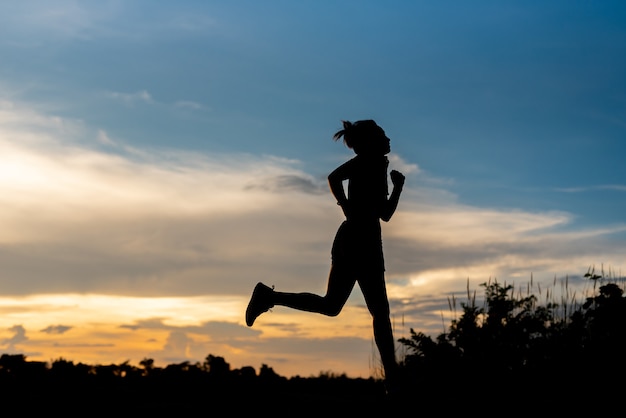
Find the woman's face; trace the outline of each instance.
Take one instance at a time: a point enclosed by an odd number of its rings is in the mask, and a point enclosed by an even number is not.
[[[387,155],[390,151],[390,140],[386,135],[383,129],[376,125],[368,129],[368,131],[361,133],[362,137],[358,144],[360,146],[353,148],[357,154],[363,154],[372,156]]]
[[[391,150],[390,145],[390,139],[386,135],[382,128],[378,127],[376,131],[373,139],[376,144],[376,151],[380,152],[384,155],[388,154]]]

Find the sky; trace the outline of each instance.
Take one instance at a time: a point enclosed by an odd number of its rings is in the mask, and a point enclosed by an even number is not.
[[[369,314],[357,286],[340,315],[332,318],[276,306],[247,328],[243,315],[254,285],[261,281],[282,291],[324,293],[330,262],[330,246],[343,216],[328,188],[327,174],[355,154],[331,137],[345,120],[375,119],[391,139],[390,168],[406,174],[406,184],[396,214],[383,228],[387,284],[396,339],[410,336],[411,329],[434,337],[444,332],[473,292],[482,297],[482,283],[497,281],[537,295],[541,301],[577,300],[592,290],[584,274],[591,268],[612,280],[624,277],[626,234],[626,3],[619,1],[346,1],[113,1],[26,0],[0,3],[0,353],[23,353],[31,360],[107,364],[155,359],[155,365],[203,361],[209,354],[222,357],[234,368],[267,365],[283,376],[315,376],[323,372],[366,378],[380,373]],[[398,357],[407,354],[398,343]]]

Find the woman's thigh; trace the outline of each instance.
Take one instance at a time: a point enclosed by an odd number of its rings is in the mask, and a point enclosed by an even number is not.
[[[334,265],[331,268],[328,281],[327,289],[325,298],[331,306],[341,307],[345,304],[353,289],[356,282],[355,275],[350,273],[349,269]]]
[[[374,317],[381,316],[388,316],[390,311],[383,272],[371,273],[371,272],[359,278],[358,281],[369,311]]]

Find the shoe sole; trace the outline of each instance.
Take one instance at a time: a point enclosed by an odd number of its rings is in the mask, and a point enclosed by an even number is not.
[[[253,318],[249,317],[251,316],[250,308],[251,309],[253,302],[257,298],[261,288],[262,285],[259,281],[255,287],[251,296],[248,306],[246,310],[246,322],[247,326],[251,327],[254,323],[256,319],[260,314],[260,313]]]

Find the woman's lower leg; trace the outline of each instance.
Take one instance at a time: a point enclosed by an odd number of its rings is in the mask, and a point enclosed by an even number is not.
[[[273,295],[275,305],[280,305],[304,311],[319,313],[329,316],[335,316],[339,314],[348,298],[354,286],[355,280],[349,272],[335,266],[331,266],[327,286],[326,296],[322,296],[307,292],[297,293],[281,292],[275,291]]]
[[[386,316],[381,318],[374,318],[373,323],[373,327],[375,340],[381,359],[385,373],[385,378],[394,378],[397,372],[397,363],[395,355],[395,346],[390,319]]]
[[[274,304],[288,307],[299,310],[320,313],[324,313],[328,310],[327,305],[328,305],[324,297],[311,293],[294,293],[280,292],[274,291]]]

